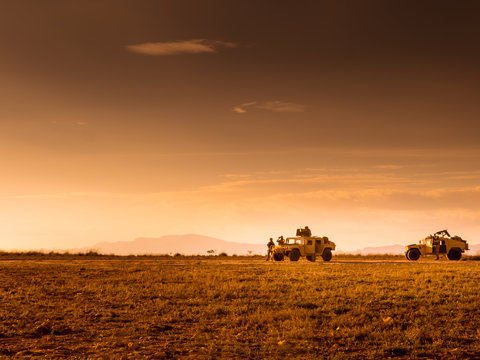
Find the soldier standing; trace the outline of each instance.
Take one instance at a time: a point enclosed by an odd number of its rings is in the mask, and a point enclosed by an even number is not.
[[[267,244],[268,250],[267,255],[267,259],[265,260],[269,261],[271,256],[273,252],[273,249],[275,245],[273,239],[274,238],[270,238],[269,242]]]
[[[436,258],[436,260],[439,260],[440,244],[440,239],[436,236],[433,237],[432,246],[434,247],[434,251]]]

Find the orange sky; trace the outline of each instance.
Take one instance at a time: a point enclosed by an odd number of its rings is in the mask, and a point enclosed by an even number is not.
[[[243,2],[207,1],[108,1],[3,2],[0,6],[0,249],[72,248],[92,245],[100,241],[132,240],[137,237],[197,232],[227,240],[262,243],[271,236],[292,235],[298,226],[309,225],[317,235],[328,235],[344,250],[414,241],[443,227],[476,243],[480,242],[480,146],[478,142],[480,106],[478,5],[474,1],[457,4],[437,2],[434,8],[426,2],[285,1]]]

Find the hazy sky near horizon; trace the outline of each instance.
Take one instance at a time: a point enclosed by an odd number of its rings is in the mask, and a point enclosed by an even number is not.
[[[480,80],[479,3],[475,1],[202,1],[92,0],[0,1],[0,249],[75,248],[102,242],[171,234],[198,233],[232,241],[265,242],[270,236],[293,235],[296,227],[309,225],[315,234],[330,236],[340,249],[349,250],[369,246],[410,243],[443,227],[476,243],[480,243]]]

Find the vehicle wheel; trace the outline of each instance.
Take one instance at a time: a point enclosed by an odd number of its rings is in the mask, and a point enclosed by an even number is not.
[[[406,254],[407,259],[413,261],[417,261],[420,257],[420,251],[416,248],[411,248],[413,249],[409,249]]]
[[[456,248],[452,248],[447,255],[448,259],[450,260],[457,261],[461,259],[462,254],[460,249]]]
[[[323,261],[327,262],[331,260],[332,258],[332,254],[331,250],[327,248],[328,249],[325,249],[322,255]]]
[[[300,251],[296,248],[292,250],[289,255],[289,259],[292,261],[298,261],[300,257]]]
[[[284,253],[282,252],[274,252],[273,255],[273,259],[276,261],[283,261],[284,259]]]
[[[306,257],[308,261],[315,262],[316,260],[316,256],[314,255],[307,255]]]

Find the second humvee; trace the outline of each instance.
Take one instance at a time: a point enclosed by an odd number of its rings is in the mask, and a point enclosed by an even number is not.
[[[439,246],[438,253],[439,255],[446,254],[449,260],[460,260],[464,251],[469,250],[467,241],[458,236],[450,236],[447,230],[441,230],[432,235],[430,235],[419,241],[419,244],[413,244],[406,246],[406,256],[408,260],[417,261],[421,256],[432,255],[436,254],[436,247]]]

